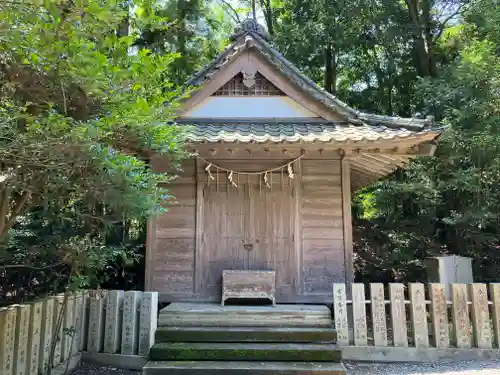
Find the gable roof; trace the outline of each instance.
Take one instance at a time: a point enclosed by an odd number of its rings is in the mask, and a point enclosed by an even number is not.
[[[385,126],[389,128],[402,128],[414,131],[418,131],[435,127],[434,118],[430,116],[424,119],[388,116],[373,114],[354,109],[336,97],[319,86],[300,71],[268,42],[264,29],[252,19],[246,19],[232,37],[232,43],[215,59],[186,83],[190,86],[200,87],[207,83],[220,71],[243,53],[250,50],[255,51],[269,63],[276,68],[293,83],[318,102],[342,116],[349,124]]]

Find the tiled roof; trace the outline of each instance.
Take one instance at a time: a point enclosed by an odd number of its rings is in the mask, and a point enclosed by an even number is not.
[[[187,132],[189,141],[197,143],[203,142],[216,143],[220,142],[259,143],[269,142],[273,143],[292,142],[327,142],[372,141],[402,139],[434,133],[438,136],[440,132],[435,130],[428,129],[414,130],[403,128],[397,129],[388,127],[384,125],[355,124],[346,122],[304,121],[264,121],[260,122],[250,121],[226,121],[190,120],[186,119],[178,122],[185,125],[192,125]]]
[[[235,35],[231,44],[213,61],[188,81],[187,85],[198,87],[203,85],[210,80],[216,73],[227,65],[243,52],[249,50],[255,50],[265,59],[293,82],[297,87],[340,115],[344,116],[346,120],[352,123],[382,125],[394,128],[405,128],[413,130],[417,130],[433,126],[435,120],[431,117],[423,119],[417,118],[405,118],[372,114],[360,111],[352,108],[322,88],[302,73],[270,44],[253,20],[246,20]]]

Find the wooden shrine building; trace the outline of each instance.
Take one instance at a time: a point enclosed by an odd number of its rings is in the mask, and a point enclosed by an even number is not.
[[[187,83],[197,89],[183,104],[177,123],[189,126],[189,146],[199,155],[185,163],[183,174],[169,186],[178,203],[170,206],[169,211],[161,216],[150,219],[148,230],[146,277],[146,289],[160,291],[160,301],[220,302],[223,270],[271,270],[275,272],[276,286],[276,302],[281,303],[330,303],[332,299],[332,282],[351,282],[353,278],[353,255],[351,205],[351,193],[405,165],[413,157],[432,155],[440,133],[432,118],[423,119],[392,117],[366,113],[352,108],[318,86],[271,46],[264,29],[253,20],[247,20],[237,29],[230,45],[207,67]],[[165,168],[164,160],[153,156],[152,165],[157,171]]]

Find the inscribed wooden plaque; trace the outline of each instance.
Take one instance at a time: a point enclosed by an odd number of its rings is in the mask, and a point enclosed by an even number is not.
[[[493,283],[489,285],[489,286],[492,303],[492,308],[493,336],[496,348],[500,348],[500,283]]]
[[[404,285],[392,283],[389,286],[389,290],[391,314],[391,326],[393,334],[393,345],[396,347],[407,347],[408,343],[407,322],[405,304]]]
[[[113,290],[112,291],[108,291],[106,305],[106,313],[104,345],[104,352],[109,353],[116,353],[120,350],[121,336],[121,315],[120,313],[122,308],[124,291]]]
[[[63,336],[64,316],[63,306],[64,304],[64,295],[59,295],[51,298],[55,299],[54,300],[54,305],[53,328],[53,338],[56,342],[54,354],[53,359],[53,366],[55,367],[61,363],[62,359],[62,340]]]
[[[78,292],[75,296],[74,309],[74,341],[71,350],[71,354],[72,356],[76,354],[80,351],[81,343],[82,331],[81,318],[82,320],[83,298],[82,293]]]
[[[139,333],[138,354],[142,356],[147,356],[151,347],[154,345],[155,333],[157,327],[158,313],[158,292],[144,292],[142,296],[140,307],[139,326]]]
[[[50,355],[52,341],[54,334],[53,332],[54,328],[53,324],[54,322],[54,310],[55,302],[54,298],[49,298],[43,301],[42,312],[41,336],[40,345],[39,372],[46,373],[48,366]]]
[[[467,288],[466,284],[451,284],[452,302],[452,310],[453,330],[454,334],[453,336],[455,344],[458,348],[471,348],[471,339],[469,325],[469,314],[468,307]]]
[[[69,358],[73,343],[75,326],[74,328],[74,311],[75,299],[74,295],[70,295],[66,300],[66,305],[64,309],[64,318],[62,338],[61,342],[62,348],[62,360],[65,361]]]
[[[371,307],[372,315],[373,333],[374,345],[376,346],[383,347],[387,346],[387,328],[386,317],[385,304],[384,285],[380,283],[370,283]]]
[[[79,340],[80,345],[79,346],[79,351],[86,351],[87,349],[88,339],[89,335],[89,331],[90,299],[89,293],[85,290],[82,295],[82,305],[80,326],[81,332]]]
[[[425,348],[429,346],[428,326],[424,285],[420,283],[409,283],[409,289],[411,308],[411,320],[414,342],[415,348],[423,347]]]
[[[100,290],[101,291],[93,291],[89,297],[90,301],[89,322],[88,326],[89,330],[88,334],[87,349],[88,352],[102,352],[103,346],[104,320],[104,310],[106,294],[105,292]]]
[[[39,365],[40,350],[41,338],[42,314],[43,302],[40,301],[33,304],[31,308],[30,319],[30,323],[29,327],[28,338],[27,374],[32,375],[38,375]]]
[[[122,329],[121,354],[133,355],[137,354],[138,348],[138,328],[139,330],[138,315],[140,306],[141,292],[137,291],[128,291],[124,293],[124,297]]]
[[[335,330],[337,334],[337,343],[340,345],[349,345],[349,332],[348,321],[346,288],[346,284],[341,284],[333,283],[333,300],[334,314]]]
[[[355,345],[362,346],[366,346],[368,341],[367,338],[366,308],[365,292],[364,288],[364,284],[357,283],[353,283],[352,286],[353,317],[354,325],[354,341]]]
[[[14,350],[16,331],[15,333],[16,325],[16,315],[17,310],[12,307],[0,309],[0,374],[5,375],[12,375],[14,367]]]
[[[29,322],[31,310],[31,305],[18,305],[17,308],[16,333],[15,345],[14,354],[14,375],[26,375],[27,367],[27,356],[28,342]]]
[[[431,312],[432,326],[435,343],[436,348],[448,348],[450,339],[448,321],[448,306],[446,300],[446,286],[443,284],[429,283],[431,304]]]
[[[472,298],[472,319],[474,334],[474,339],[476,347],[482,349],[488,349],[492,348],[492,335],[490,323],[490,316],[489,311],[487,289],[486,284],[477,283],[479,284],[470,284],[470,290]]]

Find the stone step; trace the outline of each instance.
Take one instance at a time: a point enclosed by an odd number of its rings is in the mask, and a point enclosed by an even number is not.
[[[300,361],[311,362],[340,362],[341,358],[341,352],[338,346],[333,344],[286,344],[238,343],[158,343],[153,346],[150,351],[150,359],[154,361],[170,361],[174,360],[203,361],[289,361],[296,362]]]
[[[347,375],[345,367],[341,363],[315,362],[253,362],[227,361],[223,362],[213,361],[174,361],[176,362],[164,361],[156,362],[152,361],[147,363],[143,370],[143,375],[217,375],[221,374],[236,375],[339,375]]]
[[[322,327],[327,328],[332,327],[331,310],[326,306],[290,305],[264,306],[222,306],[214,304],[200,304],[174,303],[161,310],[158,322],[159,326],[172,326],[177,327],[181,326],[230,327],[262,327],[266,326],[279,327]]]
[[[289,327],[285,328],[263,327],[159,327],[156,332],[156,342],[257,342],[277,342],[300,343],[336,343],[336,332],[330,328],[295,328]]]

